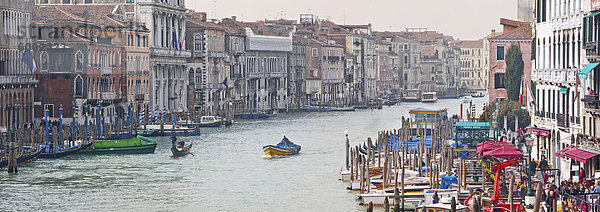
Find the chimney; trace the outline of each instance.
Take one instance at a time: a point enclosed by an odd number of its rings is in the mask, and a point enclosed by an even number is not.
[[[495,37],[496,34],[495,29],[492,29],[491,32],[491,37]]]
[[[235,21],[236,21],[237,17],[238,16],[231,16],[231,19]]]

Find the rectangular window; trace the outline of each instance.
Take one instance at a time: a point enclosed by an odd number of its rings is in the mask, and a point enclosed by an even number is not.
[[[496,73],[495,76],[495,89],[501,89],[505,88],[504,75],[504,73]]]
[[[312,56],[314,57],[318,57],[318,49],[317,48],[313,48],[312,51]]]
[[[505,47],[503,46],[497,46],[497,61],[504,61],[505,57]]]

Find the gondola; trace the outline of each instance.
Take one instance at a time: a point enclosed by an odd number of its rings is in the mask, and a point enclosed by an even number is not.
[[[179,157],[181,156],[185,156],[191,153],[188,151],[192,148],[192,144],[189,144],[187,147],[179,148],[177,144],[177,138],[175,137],[171,137],[172,141],[172,145],[171,150],[173,154],[173,156]]]
[[[22,163],[33,159],[37,157],[42,153],[42,149],[38,149],[37,151],[27,153],[22,155],[17,158],[17,163]],[[0,168],[8,166],[8,159],[3,159],[5,160],[0,160]]]
[[[89,142],[85,143],[68,148],[61,149],[52,151],[49,147],[43,149],[45,150],[40,154],[39,154],[38,158],[59,158],[74,154],[79,152],[80,151],[89,147],[92,145],[92,142]]]

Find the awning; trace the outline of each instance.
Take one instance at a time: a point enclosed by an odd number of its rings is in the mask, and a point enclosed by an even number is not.
[[[566,157],[584,163],[586,163],[587,160],[596,156],[598,156],[598,154],[582,150],[577,147],[576,147],[574,148],[573,148],[563,152],[565,156]]]
[[[561,157],[566,157],[565,154],[566,151],[576,148],[579,148],[576,146],[569,146],[565,148],[556,152],[556,156]]]
[[[595,16],[600,14],[600,12],[595,12],[597,13],[593,13],[585,17],[587,18]]]
[[[532,134],[539,136],[546,137],[550,136],[550,131],[546,129],[536,128],[533,127],[529,128],[528,126],[527,131],[527,133]]]
[[[587,65],[583,70],[579,72],[579,75],[580,79],[587,79],[587,75],[595,68],[600,64],[600,63],[591,63]]]
[[[568,90],[570,89],[566,88],[561,88],[560,91],[560,93],[564,94],[568,93]]]
[[[487,141],[489,142],[479,143],[477,149],[478,153],[482,155],[484,159],[488,159],[490,157],[505,159],[523,159],[523,153],[517,148],[513,144],[505,142],[497,141]]]

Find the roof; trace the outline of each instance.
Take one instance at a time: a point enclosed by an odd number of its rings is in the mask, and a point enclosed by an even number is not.
[[[489,129],[489,125],[490,126],[488,122],[456,122],[455,126],[456,128],[471,129],[478,129],[485,128]]]
[[[483,40],[479,39],[481,40],[469,40],[457,41],[451,42],[456,46],[462,48],[483,48],[484,44]]]
[[[442,112],[442,110],[429,109],[425,108],[420,108],[416,109],[413,109],[409,111],[410,114],[423,113],[435,113]]]
[[[130,26],[124,15],[126,8],[120,5],[101,4],[103,5],[52,5],[32,6],[33,20],[37,20],[42,22],[46,20],[69,21],[77,21],[87,23],[92,23],[98,26],[112,27],[125,28]]]
[[[490,38],[490,40],[532,40],[532,28],[530,22],[524,22],[502,18],[501,18],[500,22],[504,27],[503,33]]]
[[[419,48],[422,55],[422,56],[427,57],[436,57],[436,51],[435,47],[431,46],[420,46]]]

